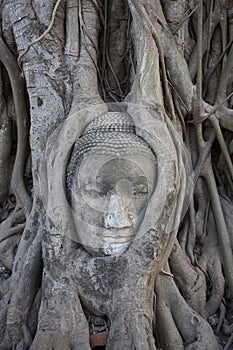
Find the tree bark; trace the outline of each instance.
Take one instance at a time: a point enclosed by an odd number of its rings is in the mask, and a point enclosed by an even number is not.
[[[0,322],[0,349],[37,350],[91,349],[90,335],[108,332],[105,349],[228,349],[232,340],[225,324],[231,319],[233,288],[232,265],[233,267],[231,216],[233,192],[232,165],[232,119],[232,21],[233,5],[224,1],[209,1],[195,3],[185,0],[174,1],[170,0],[69,0],[37,1],[3,0],[0,4],[1,17],[0,60]],[[96,119],[113,113],[127,114],[133,122],[133,137],[142,140],[156,157],[156,187],[149,197],[133,240],[127,250],[118,255],[94,256],[75,238],[77,234],[70,202],[67,198],[67,169],[76,144]],[[115,127],[124,133],[127,128],[124,124]],[[109,135],[109,152],[114,139]],[[135,152],[135,163],[141,157]],[[224,348],[223,343],[227,338],[229,344]]]

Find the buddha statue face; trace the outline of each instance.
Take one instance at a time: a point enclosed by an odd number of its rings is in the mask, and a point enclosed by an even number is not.
[[[131,135],[119,134],[119,131],[111,131],[111,133],[105,130],[104,134],[98,135],[100,141],[95,141],[93,147],[89,147],[91,142],[89,137],[89,142],[88,151],[83,153],[82,158],[78,160],[78,164],[72,179],[70,202],[72,209],[72,213],[77,233],[77,239],[89,253],[96,256],[109,255],[115,255],[123,253],[127,250],[136,235],[144,214],[150,196],[154,190],[156,182],[156,158],[153,153],[145,143],[135,135]]]

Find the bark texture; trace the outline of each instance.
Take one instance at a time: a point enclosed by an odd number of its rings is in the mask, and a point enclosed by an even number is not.
[[[1,17],[0,60],[0,334],[0,349],[35,350],[91,349],[100,345],[107,350],[132,349],[142,350],[149,349],[232,349],[233,245],[232,229],[233,167],[233,112],[232,107],[233,57],[233,4],[225,0],[192,1],[184,0],[56,0],[2,0],[0,4]],[[118,112],[128,114],[133,120],[136,135],[144,141],[157,157],[157,184],[146,205],[136,236],[125,253],[114,256],[92,256],[76,238],[76,229],[67,195],[66,171],[75,142],[80,138],[88,125],[99,115]]]

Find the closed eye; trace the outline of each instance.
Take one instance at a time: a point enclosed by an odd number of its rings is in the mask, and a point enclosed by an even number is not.
[[[88,184],[84,187],[83,192],[83,194],[94,198],[104,197],[106,192],[102,191],[92,184]]]
[[[102,197],[106,194],[102,192],[94,189],[88,189],[90,190],[85,190],[84,193],[89,196],[94,197]]]
[[[142,184],[137,186],[134,188],[133,194],[136,196],[140,196],[149,194],[148,193],[148,187],[145,185]]]

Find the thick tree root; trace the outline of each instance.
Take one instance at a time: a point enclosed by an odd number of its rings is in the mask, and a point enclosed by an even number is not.
[[[121,305],[126,307],[120,312],[116,316],[116,320],[112,319],[113,325],[110,329],[106,349],[107,350],[131,349],[138,350],[156,350],[155,342],[152,331],[151,320],[147,317],[146,312],[139,312],[135,311],[127,310],[127,305]]]
[[[39,231],[27,251],[24,251],[23,261],[18,260],[14,267],[13,274],[11,278],[11,290],[12,294],[10,302],[8,306],[7,321],[6,329],[3,343],[1,344],[0,349],[10,349],[15,346],[29,343],[30,335],[27,325],[27,318],[41,279],[41,249],[42,231],[38,226],[37,228]],[[22,238],[19,246],[18,251],[24,249],[23,244],[23,238]],[[28,241],[27,235],[29,228],[28,226],[24,233],[24,239]]]
[[[0,37],[0,59],[3,64],[6,68],[8,72],[11,84],[12,91],[15,105],[16,116],[17,120],[17,149],[14,167],[12,177],[12,187],[19,201],[27,214],[31,211],[32,204],[32,200],[26,189],[24,181],[24,171],[27,154],[28,150],[29,134],[29,126],[28,122],[27,113],[26,100],[24,92],[25,88],[25,82],[18,67],[14,57],[2,39]]]
[[[7,121],[9,122],[2,125],[0,125],[0,202],[2,202],[7,199],[8,193],[9,195],[10,175],[10,171],[11,149],[11,141],[12,143],[11,137],[12,137],[11,133],[11,129],[12,127],[9,121]]]
[[[13,237],[11,237],[7,239],[0,243],[0,260],[3,265],[9,270],[12,271],[13,267],[13,264],[15,256],[15,252],[17,249],[17,247],[21,238],[21,234],[17,234]]]
[[[23,223],[24,224],[20,224],[15,227],[9,228],[4,230],[0,230],[0,243],[1,243],[6,240],[15,235],[20,234],[21,234],[24,228],[25,228],[25,224]]]
[[[76,288],[75,289],[66,267],[63,265],[61,273],[61,262],[54,261],[54,263],[44,269],[44,278],[42,284],[42,300],[38,320],[38,325],[36,335],[32,344],[29,350],[67,350],[76,349],[91,350],[89,342],[89,335],[88,324],[83,311]]]
[[[223,269],[226,276],[226,279],[231,295],[233,295],[233,257],[229,235],[226,225],[226,222],[224,217],[219,195],[218,193],[216,184],[213,172],[212,167],[209,167],[205,175],[205,178],[210,195],[212,207],[217,229],[219,244],[220,253],[222,258],[223,264]]]
[[[190,264],[185,253],[181,248],[178,241],[174,244],[174,248],[170,256],[170,261],[171,271],[174,275],[176,283],[177,283],[182,294],[189,306],[191,306],[195,311],[199,313],[205,318],[207,317],[206,304],[206,286],[205,277],[202,271],[198,268],[196,268]]]
[[[206,349],[218,350],[218,345],[212,330],[208,323],[203,318],[187,305],[180,293],[172,277],[160,274],[157,279],[156,282],[155,292],[157,297],[156,304],[156,311],[157,315],[156,322],[156,327],[160,340],[159,344],[166,350],[189,349],[208,350]]]
[[[70,340],[70,337],[65,334],[61,332],[44,330],[45,331],[42,330],[38,331],[34,340],[30,348],[30,350],[68,350],[78,349],[87,350],[91,350],[90,346],[87,342],[83,343],[78,335],[74,338]]]
[[[23,209],[12,213],[11,213],[7,219],[0,224],[0,260],[4,266],[11,270],[12,270],[16,249],[20,240],[23,231],[25,227],[25,217]]]
[[[220,305],[223,298],[224,292],[224,288],[225,280],[223,276],[220,256],[217,235],[216,231],[216,227],[211,210],[210,212],[208,223],[208,231],[203,243],[202,255],[198,261],[198,264],[208,277],[210,281],[211,285],[211,290],[209,298],[206,305],[206,308],[208,312],[208,315],[213,315],[217,310]]]
[[[20,210],[12,212],[5,221],[1,223],[0,227],[1,231],[3,229],[7,229],[16,225],[23,223],[25,220],[25,216],[24,211],[25,210],[21,209]]]

